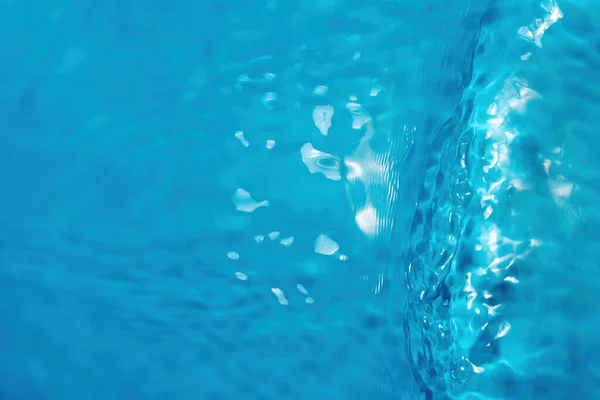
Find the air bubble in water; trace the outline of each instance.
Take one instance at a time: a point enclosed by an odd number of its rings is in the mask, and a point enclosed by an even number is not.
[[[276,240],[280,235],[280,232],[278,231],[273,231],[268,234],[269,239],[272,241]]]
[[[318,95],[322,95],[326,94],[326,93],[328,89],[326,86],[316,86],[314,90],[314,94]]]
[[[329,179],[336,181],[341,180],[340,166],[340,162],[338,158],[326,153],[317,150],[309,143],[307,143],[302,146],[301,151],[302,160],[308,168],[311,173],[321,173]]]
[[[280,240],[280,244],[287,247],[292,245],[293,241],[294,241],[294,237],[288,237],[290,238],[285,238]]]
[[[244,138],[244,134],[243,132],[238,130],[238,131],[235,132],[234,136],[241,142],[244,147],[248,147],[249,146],[249,142]]]
[[[332,117],[334,114],[334,107],[327,105],[329,106],[318,106],[314,108],[313,115],[313,120],[315,125],[323,135],[328,135],[328,132],[332,124]]]
[[[301,284],[297,284],[297,288],[299,292],[305,295],[308,295],[308,292],[306,288]]]
[[[278,301],[281,305],[288,305],[288,300],[286,299],[284,294],[282,290],[278,288],[272,288],[271,290],[276,297]]]
[[[321,233],[316,239],[314,247],[314,251],[319,254],[326,255],[331,255],[338,251],[339,245],[335,241],[331,239],[327,236]]]
[[[241,272],[236,272],[235,275],[237,279],[244,281],[248,279],[247,275]]]
[[[261,207],[265,207],[269,206],[269,202],[266,200],[258,202],[245,190],[239,187],[231,198],[235,206],[238,211],[247,212],[252,212]]]

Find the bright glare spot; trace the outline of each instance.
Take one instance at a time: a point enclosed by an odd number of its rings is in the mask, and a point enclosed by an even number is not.
[[[511,328],[511,325],[506,321],[502,321],[504,322],[501,322],[498,332],[494,338],[494,339],[498,339],[503,337],[508,333]]]
[[[372,236],[378,234],[378,222],[376,209],[372,205],[368,204],[357,212],[355,217],[355,221],[360,230],[367,235]]]

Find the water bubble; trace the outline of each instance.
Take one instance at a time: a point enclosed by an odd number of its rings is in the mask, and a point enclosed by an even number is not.
[[[240,280],[245,281],[248,279],[248,276],[245,274],[241,272],[236,272],[235,274],[236,278]]]
[[[463,357],[459,359],[451,361],[449,367],[449,372],[450,376],[456,383],[461,384],[465,383],[470,376],[473,372],[473,367],[470,361]]]
[[[323,168],[330,169],[334,169],[340,166],[337,161],[337,160],[330,158],[322,158],[316,160],[317,165]]]
[[[524,54],[520,57],[522,59],[520,60],[526,61],[530,59],[532,55],[532,53],[530,52],[528,52]]]
[[[313,120],[315,125],[323,135],[328,135],[328,131],[332,124],[332,117],[334,114],[334,107],[327,105],[329,106],[318,106],[314,108],[313,115]]]
[[[294,240],[294,237],[288,237],[290,238],[285,238],[280,240],[280,244],[284,246],[291,246]]]
[[[329,89],[325,86],[320,85],[320,86],[315,87],[314,92],[314,94],[321,95],[325,95],[327,91]]]
[[[241,131],[239,130],[235,132],[234,136],[241,142],[244,147],[248,147],[249,146],[249,142],[245,140],[244,135],[245,134]]]
[[[352,128],[358,130],[362,128],[365,124],[371,123],[371,117],[369,113],[363,109],[363,108],[357,101],[356,96],[350,96],[350,101],[347,103],[346,107],[351,114],[353,119]]]
[[[329,179],[336,181],[341,180],[340,166],[340,162],[338,158],[326,153],[317,150],[309,143],[307,143],[302,146],[301,151],[302,160],[305,164],[311,173],[320,173]]]
[[[263,99],[263,103],[267,109],[271,110],[275,107],[273,103],[277,100],[278,97],[276,93],[272,92],[268,92],[264,94]]]
[[[238,188],[232,197],[232,200],[235,206],[238,211],[247,212],[252,212],[261,207],[265,207],[269,206],[269,202],[266,200],[258,202],[251,196],[249,192],[241,188]]]
[[[319,254],[326,255],[331,255],[338,251],[339,245],[335,241],[331,239],[327,236],[321,233],[316,239],[314,247],[314,251]]]
[[[269,232],[268,236],[271,241],[273,241],[277,239],[280,235],[280,232],[278,231],[274,231],[270,233]]]
[[[303,294],[308,295],[308,291],[307,290],[303,285],[299,284],[297,284],[297,288],[299,292]]]
[[[278,288],[272,288],[271,290],[276,297],[278,301],[281,305],[288,305],[288,300],[286,299],[284,294],[282,290]]]

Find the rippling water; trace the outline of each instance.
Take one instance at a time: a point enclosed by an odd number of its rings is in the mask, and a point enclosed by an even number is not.
[[[482,399],[600,399],[600,345],[594,330],[600,320],[596,307],[599,224],[600,141],[597,137],[600,57],[599,8],[587,0],[426,1],[352,0],[153,2],[120,1],[48,2],[1,0],[0,95],[0,399]]]

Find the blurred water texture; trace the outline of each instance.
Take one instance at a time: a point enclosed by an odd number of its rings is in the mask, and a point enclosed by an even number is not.
[[[429,1],[277,0],[175,2],[163,1],[1,1],[0,6],[0,297],[0,399],[208,399],[600,399],[600,344],[596,334],[600,216],[598,110],[600,98],[600,8],[589,0],[481,0]]]

